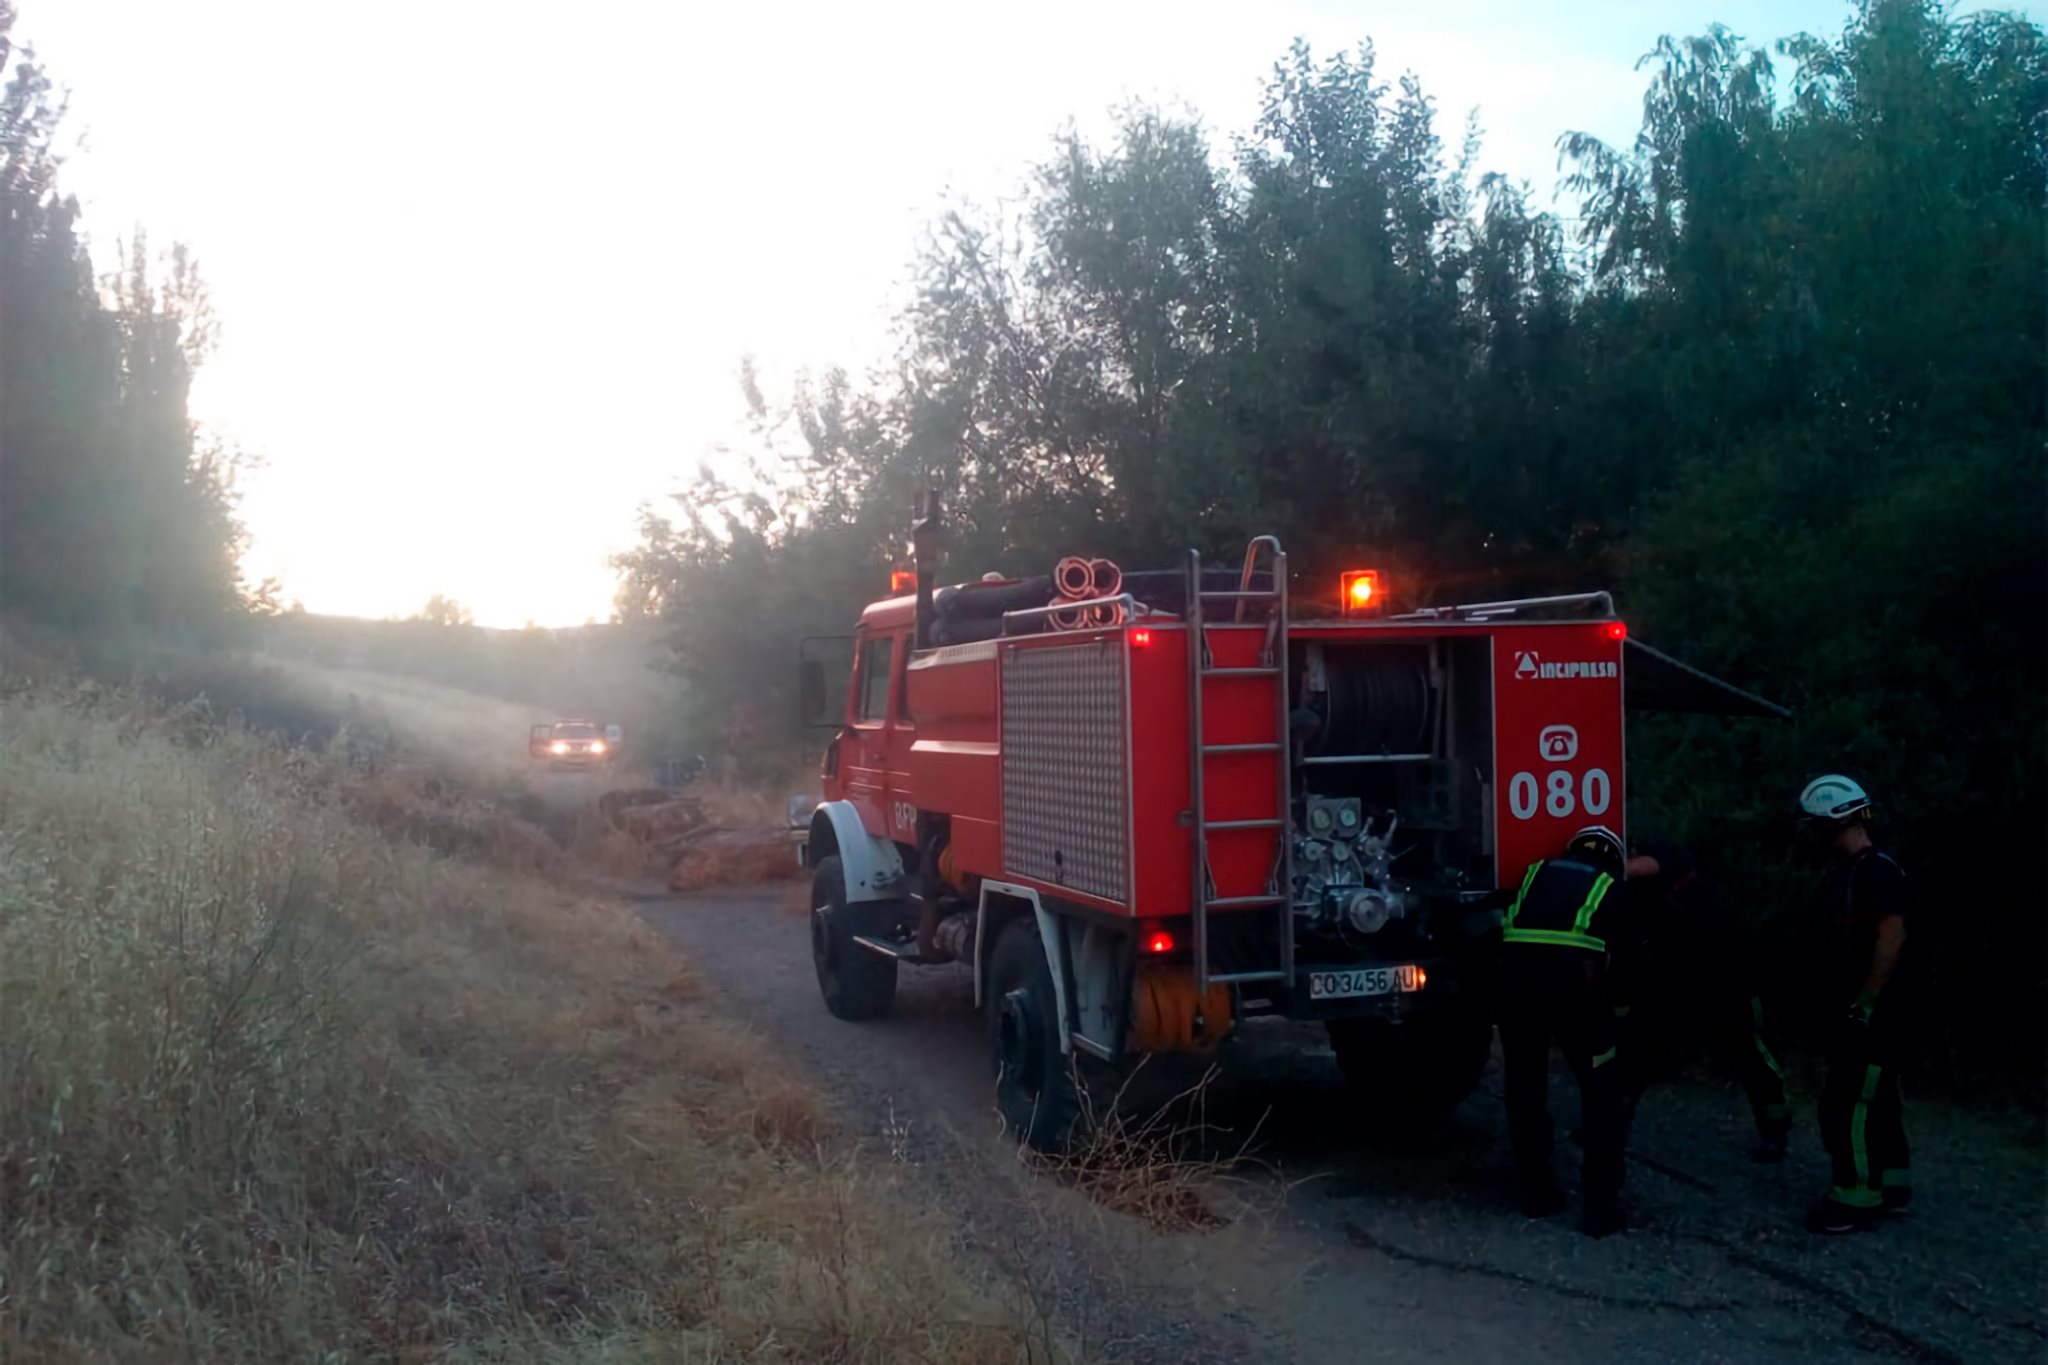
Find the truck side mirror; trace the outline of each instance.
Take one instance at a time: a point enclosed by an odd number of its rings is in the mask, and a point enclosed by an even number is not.
[[[838,728],[845,711],[845,692],[852,670],[853,636],[806,637],[801,641],[799,659],[799,721],[804,727]]]
[[[802,723],[807,726],[818,726],[829,722],[825,714],[826,696],[826,683],[822,661],[814,659],[802,660],[800,668],[800,683]]]

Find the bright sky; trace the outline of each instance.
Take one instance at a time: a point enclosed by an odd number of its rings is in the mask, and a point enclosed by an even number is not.
[[[1555,19],[1521,0],[1337,3],[1320,0],[1042,0],[1028,7],[921,0],[869,5],[761,0],[714,6],[626,0],[356,0],[344,6],[252,0],[22,0],[18,31],[73,94],[66,186],[81,196],[98,250],[142,225],[156,241],[190,243],[209,279],[224,337],[194,396],[200,419],[267,463],[245,483],[251,579],[274,574],[312,610],[380,616],[413,612],[435,591],[467,603],[485,625],[570,624],[610,611],[609,553],[632,544],[636,504],[668,494],[735,428],[739,357],[757,355],[773,392],[798,370],[875,357],[921,230],[950,194],[985,200],[1011,191],[1066,119],[1094,129],[1120,100],[1157,97],[1196,110],[1222,135],[1251,120],[1261,79],[1297,33],[1328,52],[1372,36],[1387,77],[1412,67],[1439,102],[1447,144],[1476,105],[1486,133],[1485,165],[1551,187],[1556,134],[1576,127],[1619,141],[1634,134],[1644,81],[1632,64],[1664,32],[1695,33],[1716,18],[1755,40],[1841,28],[1847,0],[1576,0]]]

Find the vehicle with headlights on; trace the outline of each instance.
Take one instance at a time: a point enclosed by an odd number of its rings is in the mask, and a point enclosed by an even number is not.
[[[616,755],[616,727],[607,727],[591,721],[567,720],[533,726],[530,733],[529,752],[532,758],[546,762],[553,769],[580,770],[596,768],[609,764]]]

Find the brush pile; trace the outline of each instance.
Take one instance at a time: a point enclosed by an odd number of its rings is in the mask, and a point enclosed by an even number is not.
[[[643,851],[647,862],[667,870],[670,888],[680,891],[784,879],[800,874],[790,831],[754,825],[733,826],[718,821],[713,805],[703,797],[647,787],[608,792],[598,799],[598,810],[615,839],[622,838]]]

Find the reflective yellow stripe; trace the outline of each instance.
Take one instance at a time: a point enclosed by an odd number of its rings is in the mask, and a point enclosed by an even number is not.
[[[1785,1075],[1779,1063],[1760,1035],[1753,1034],[1752,1040],[1764,1063],[1772,1074],[1781,1083],[1785,1080]]]
[[[1780,1084],[1781,1090],[1785,1077],[1785,1073],[1763,1038],[1762,1032],[1764,1019],[1761,997],[1751,996],[1750,1001],[1752,1024],[1752,1042],[1768,1069]]]
[[[1873,1064],[1867,1066],[1861,1090],[1853,1108],[1850,1133],[1853,1163],[1859,1186],[1867,1191],[1872,1187],[1865,1138],[1866,1123],[1870,1105],[1874,1099],[1882,1076],[1881,1066]]]
[[[1603,953],[1607,950],[1604,940],[1590,935],[1568,931],[1511,928],[1503,930],[1504,943],[1529,943],[1572,947]]]
[[[1585,901],[1577,912],[1572,930],[1581,935],[1589,935],[1594,916],[1613,883],[1612,877],[1603,873],[1598,876]]]
[[[1505,915],[1503,923],[1505,928],[1512,928],[1530,889],[1544,865],[1544,861],[1540,860],[1530,865],[1515,899]]]

